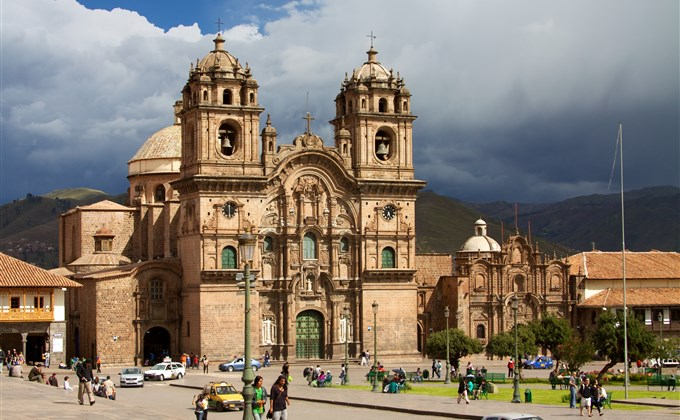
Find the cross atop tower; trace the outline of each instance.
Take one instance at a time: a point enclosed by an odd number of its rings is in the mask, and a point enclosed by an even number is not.
[[[218,33],[221,32],[221,26],[225,23],[221,21],[219,17],[218,18],[217,22],[214,23],[218,26]]]
[[[315,120],[315,118],[311,116],[309,112],[307,112],[306,115],[307,116],[302,118],[307,120],[307,129],[306,133],[309,134],[311,134],[311,120]]]
[[[365,35],[370,38],[371,38],[371,44],[370,46],[372,50],[373,47],[373,40],[377,38],[378,37],[373,35],[373,31],[371,31],[370,35]]]

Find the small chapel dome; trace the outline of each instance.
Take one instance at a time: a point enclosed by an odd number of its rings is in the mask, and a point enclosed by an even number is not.
[[[243,68],[237,59],[225,50],[223,45],[225,41],[219,32],[214,40],[215,48],[202,59],[201,59],[197,65],[196,70],[203,73],[210,72],[219,72],[223,73],[224,77],[231,78],[237,78],[237,74],[241,78],[245,78],[245,73]]]
[[[500,244],[492,238],[486,235],[486,222],[479,218],[475,223],[475,235],[469,238],[463,245],[460,250],[464,252],[496,252],[501,251]]]
[[[158,173],[179,172],[179,165],[181,158],[181,127],[179,119],[176,117],[175,124],[164,128],[151,135],[137,151],[133,157],[128,162],[128,175],[136,175],[148,173]],[[177,104],[175,106],[176,110],[181,107]]]

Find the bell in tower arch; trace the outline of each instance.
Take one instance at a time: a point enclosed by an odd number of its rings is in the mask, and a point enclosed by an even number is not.
[[[384,141],[380,141],[378,145],[376,152],[377,157],[382,160],[386,160],[388,156],[389,150],[389,145]]]

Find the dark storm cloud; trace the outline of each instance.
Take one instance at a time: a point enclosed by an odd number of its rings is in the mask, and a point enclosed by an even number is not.
[[[414,158],[416,176],[437,192],[466,200],[550,201],[583,194],[606,193],[613,158],[618,121],[623,122],[627,188],[679,183],[679,78],[678,3],[674,1],[488,1],[351,1],[331,1],[278,3],[275,11],[262,13],[256,7],[245,21],[257,22],[226,29],[227,49],[243,63],[248,62],[260,86],[259,99],[279,133],[279,143],[289,143],[306,128],[302,117],[309,110],[316,118],[312,128],[332,146],[331,118],[342,78],[365,61],[371,29],[377,36],[378,60],[401,75],[413,94],[412,110],[419,117],[414,124]],[[64,187],[85,186],[115,194],[126,190],[127,161],[152,133],[172,123],[172,106],[187,79],[189,65],[212,49],[213,27],[179,26],[164,32],[136,13],[123,10],[91,11],[72,0],[49,2],[30,0],[2,5],[2,97],[1,202]]]

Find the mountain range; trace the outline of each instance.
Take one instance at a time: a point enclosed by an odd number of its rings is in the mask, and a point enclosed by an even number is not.
[[[537,243],[540,251],[551,256],[563,257],[577,252],[590,250],[615,251],[621,250],[621,199],[619,194],[581,196],[554,203],[536,204],[499,202],[481,203],[464,202],[426,190],[419,194],[416,209],[417,252],[455,254],[467,239],[474,234],[474,222],[481,217],[486,221],[488,235],[501,242],[510,235],[517,233],[527,236],[533,244]],[[101,191],[84,188],[58,190],[42,196],[27,194],[25,198],[0,206],[0,252],[47,269],[58,266],[58,216],[76,206],[84,206],[104,199],[126,204],[127,194],[111,196]],[[634,251],[660,250],[680,252],[680,188],[668,186],[646,188],[625,193],[624,207],[627,250]]]

